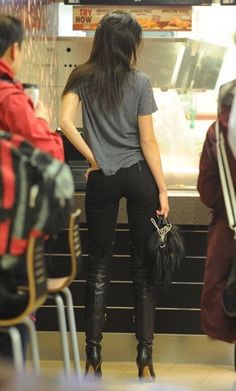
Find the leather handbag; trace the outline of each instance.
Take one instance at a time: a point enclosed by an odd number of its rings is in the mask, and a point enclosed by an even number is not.
[[[225,144],[223,134],[221,133],[218,121],[216,121],[215,129],[216,135],[217,158],[220,176],[221,183],[227,215],[229,227],[233,230],[234,234],[235,243],[236,245],[236,196],[231,174],[227,156],[225,148]],[[232,260],[229,274],[226,285],[224,289],[222,299],[222,303],[224,311],[228,316],[235,317],[236,315],[236,246],[235,249],[235,255]]]
[[[149,239],[147,243],[147,255],[149,260],[150,260],[153,271],[153,277],[155,283],[161,283],[165,289],[166,288],[169,287],[173,277],[174,273],[179,267],[184,258],[185,254],[183,240],[177,228],[173,225],[163,216],[160,216],[155,219],[151,217],[151,222],[155,228],[155,230]]]

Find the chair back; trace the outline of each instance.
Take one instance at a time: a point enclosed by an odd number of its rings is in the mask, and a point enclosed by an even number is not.
[[[67,276],[56,278],[48,278],[48,292],[53,293],[59,292],[70,285],[75,278],[77,274],[79,260],[81,256],[81,244],[79,232],[79,217],[81,213],[81,209],[77,209],[70,214],[69,221],[68,239],[70,252],[70,272]]]

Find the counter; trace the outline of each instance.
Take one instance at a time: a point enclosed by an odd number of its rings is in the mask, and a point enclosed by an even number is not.
[[[207,234],[210,217],[210,211],[202,205],[197,190],[169,190],[169,198],[171,211],[170,216],[170,221],[178,226],[184,240],[186,256],[182,265],[175,275],[169,291],[163,293],[161,286],[157,286],[156,319],[155,332],[163,334],[194,335],[202,334],[200,318],[200,301],[206,252]],[[117,225],[113,259],[113,271],[108,300],[107,313],[107,319],[104,331],[112,333],[134,333],[133,314],[133,295],[132,282],[130,276],[129,234],[125,205],[126,203],[123,198],[121,201]],[[84,269],[78,273],[76,280],[72,283],[71,287],[74,303],[78,331],[84,331],[84,298],[87,260],[88,260],[88,235],[84,208],[85,192],[77,192],[75,196],[76,204],[81,208],[80,231],[84,264]],[[58,235],[52,256],[58,272],[62,271],[69,257],[68,232],[66,228]],[[53,303],[47,301],[43,307],[39,310],[37,326],[40,331],[58,331],[56,309]]]
[[[169,190],[168,194],[170,206],[170,211],[169,218],[172,223],[176,225],[208,225],[210,221],[211,217],[211,211],[202,204],[197,190]],[[85,199],[85,192],[77,192],[75,196],[76,201],[76,205],[80,207],[82,211],[81,218],[81,222],[84,223],[86,222],[84,203]],[[118,224],[127,224],[126,203],[126,199],[121,199],[118,217]]]

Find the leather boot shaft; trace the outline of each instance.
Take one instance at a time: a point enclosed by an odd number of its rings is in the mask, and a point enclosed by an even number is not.
[[[105,322],[105,315],[108,292],[109,285],[111,276],[112,258],[113,245],[106,248],[103,253],[97,248],[93,247],[89,253],[90,257],[87,275],[85,295],[85,310],[86,342],[88,346],[99,346],[102,339],[102,332]]]
[[[144,250],[140,247],[137,251],[133,246],[131,252],[132,271],[134,286],[134,295],[135,315],[136,337],[138,341],[138,350],[144,347],[148,348],[149,352],[152,346],[154,335],[155,313],[155,292],[156,290],[152,280],[151,271],[149,263],[146,258]]]

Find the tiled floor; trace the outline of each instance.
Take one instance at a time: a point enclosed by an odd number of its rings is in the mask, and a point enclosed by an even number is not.
[[[236,391],[236,379],[234,371],[232,367],[197,365],[190,365],[170,363],[160,363],[154,366],[157,378],[155,383],[141,384],[137,380],[136,375],[136,368],[134,363],[126,362],[114,362],[110,363],[104,362],[102,367],[103,371],[103,380],[99,387],[96,384],[95,390],[101,389],[105,391],[111,390],[120,391],[148,390],[169,391],[175,390],[192,391]],[[44,374],[50,378],[62,373],[62,369],[58,363],[59,362],[45,361],[42,364]],[[80,386],[81,391],[84,389]],[[82,362],[82,368],[84,367]]]
[[[27,373],[16,377],[10,368],[0,365],[0,391],[137,391],[218,391],[236,391],[236,382],[233,367],[220,366],[180,364],[170,363],[158,363],[155,367],[157,378],[155,383],[140,383],[137,379],[136,368],[134,362],[104,362],[103,367],[103,380],[100,382],[94,382],[76,379],[73,375],[66,379],[63,373],[63,369],[60,361],[42,361],[42,376],[38,377],[33,374],[30,369],[30,363],[27,364],[28,369]],[[82,362],[82,368],[84,367]]]

